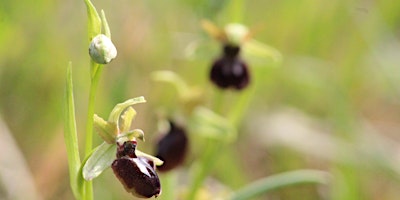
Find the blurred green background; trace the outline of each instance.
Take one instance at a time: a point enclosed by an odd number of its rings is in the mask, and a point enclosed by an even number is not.
[[[213,177],[233,191],[260,177],[290,170],[307,168],[327,170],[333,175],[332,183],[328,186],[303,185],[290,187],[272,192],[259,199],[397,199],[400,195],[400,28],[400,1],[349,1],[345,0],[327,1],[310,0],[294,1],[248,0],[243,3],[242,22],[255,30],[254,38],[273,46],[283,54],[283,62],[278,65],[271,65],[244,55],[254,74],[255,94],[241,123],[238,141],[222,151]],[[86,25],[86,11],[83,1],[60,1],[38,0],[34,1],[1,1],[0,6],[0,114],[4,123],[0,131],[3,139],[0,148],[0,199],[21,199],[21,194],[30,195],[30,199],[73,199],[69,184],[65,147],[63,139],[63,97],[67,62],[72,61],[78,133],[84,132],[89,84],[89,64]],[[234,14],[229,7],[235,1],[183,0],[168,1],[152,0],[119,0],[115,1],[93,0],[95,8],[105,10],[118,53],[117,59],[105,67],[98,92],[95,112],[105,118],[115,104],[136,96],[145,96],[149,103],[134,107],[139,112],[133,126],[144,129],[147,141],[140,145],[151,154],[156,138],[157,109],[176,109],[174,88],[150,81],[151,72],[162,69],[171,70],[182,76],[189,84],[207,89],[211,88],[207,75],[211,63],[219,54],[218,43],[206,35],[200,26],[200,19],[207,18],[221,26],[230,22]],[[95,199],[131,199],[109,170],[94,182]],[[207,50],[188,57],[187,47],[195,42]],[[11,171],[23,167],[29,173],[18,178],[8,176]],[[185,166],[175,172],[185,174],[195,156],[191,155]],[[237,95],[231,94],[228,101],[236,101]],[[26,161],[16,159],[20,154]],[[101,143],[98,136],[94,144]],[[12,190],[19,187],[31,189]],[[30,180],[34,187],[29,186]]]

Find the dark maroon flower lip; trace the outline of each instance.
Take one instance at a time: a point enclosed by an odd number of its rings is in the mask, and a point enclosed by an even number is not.
[[[228,44],[224,44],[222,50],[222,54],[219,58],[215,60],[211,67],[210,74],[210,80],[218,87],[222,89],[226,89],[231,88],[239,90],[243,89],[249,85],[250,81],[250,75],[249,70],[247,65],[240,57],[240,53],[241,47],[237,45]]]
[[[155,165],[153,161],[141,156],[136,156],[135,152],[136,148],[136,141],[127,141],[120,145],[118,143],[117,152],[117,159],[114,160],[111,166],[115,175],[120,181],[123,185],[126,190],[131,193],[135,196],[143,198],[157,197],[161,192],[161,186],[159,178],[157,174]]]
[[[166,172],[171,170],[177,167],[182,164],[186,156],[188,145],[188,140],[185,129],[178,126],[170,120],[170,128],[168,132],[160,139],[157,145],[156,156],[157,157],[164,161],[163,165],[156,167],[161,172]]]
[[[248,85],[250,81],[250,77],[248,67],[246,63],[238,57],[222,56],[213,63],[210,73],[210,78],[213,83],[222,89],[233,88],[239,90],[243,89]]]

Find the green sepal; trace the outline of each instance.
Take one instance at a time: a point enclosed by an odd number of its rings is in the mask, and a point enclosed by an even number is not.
[[[194,133],[199,134],[203,136],[208,138],[220,140],[226,142],[231,142],[236,138],[237,134],[237,130],[229,120],[223,117],[204,107],[197,107],[194,111],[191,117],[189,125],[189,129]]]
[[[117,125],[119,129],[119,119],[123,111],[129,107],[136,104],[141,103],[145,103],[146,101],[144,97],[142,96],[134,98],[133,98],[126,101],[122,103],[117,104],[111,112],[109,118],[108,122],[113,122],[117,124]]]
[[[104,142],[96,148],[89,156],[86,161],[82,164],[83,168],[82,171],[82,175],[85,180],[89,181],[95,178],[100,175],[103,171],[110,167],[111,167],[112,162],[116,159],[116,150],[117,148],[115,143],[113,144],[108,144]]]
[[[110,122],[106,121],[97,115],[95,113],[94,118],[94,127],[96,131],[102,138],[105,141],[109,144],[111,144],[115,143],[115,139],[117,135],[118,131],[116,124],[114,122]]]
[[[275,63],[281,63],[283,58],[282,54],[276,49],[268,45],[258,41],[254,39],[249,40],[243,44],[243,47],[244,53],[250,55],[248,56],[253,56],[271,61]]]
[[[185,96],[185,94],[189,93],[189,87],[185,81],[177,74],[174,72],[167,70],[162,70],[158,71],[152,72],[151,77],[154,81],[165,82],[172,84],[175,87],[177,91],[179,96]]]
[[[190,87],[179,75],[172,71],[164,70],[159,70],[161,71],[156,71],[151,74],[151,78],[155,81],[162,82],[170,83],[173,87],[174,86],[178,94],[179,98],[182,102],[189,102],[193,101],[195,102],[199,100],[201,98],[202,92],[203,91],[198,88],[194,87]]]

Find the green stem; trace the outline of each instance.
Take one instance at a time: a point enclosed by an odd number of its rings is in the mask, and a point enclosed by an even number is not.
[[[228,9],[229,9],[229,15],[231,19],[231,22],[240,23],[243,21],[244,7],[244,1],[242,0],[231,0],[231,2]]]
[[[190,189],[189,194],[187,199],[191,199],[192,200],[196,199],[196,197],[197,193],[208,173],[209,173],[213,166],[217,158],[216,158],[218,154],[216,152],[219,148],[219,142],[215,140],[211,139],[207,139],[207,145],[200,161],[200,165],[195,169],[194,177],[191,188]]]
[[[249,105],[249,104],[253,97],[255,93],[255,88],[257,88],[253,85],[250,85],[246,90],[241,92],[240,96],[238,97],[237,102],[236,100],[232,106],[232,108],[230,111],[227,116],[228,120],[236,127],[238,127],[240,125],[240,121],[241,121]]]
[[[188,199],[195,199],[198,191],[207,175],[211,171],[218,156],[218,152],[223,144],[220,140],[208,139],[207,141],[207,145],[205,149],[199,162],[199,166],[195,169],[194,174],[194,178],[189,192]],[[248,91],[244,91],[239,98],[238,102],[234,104],[227,115],[230,121],[234,126],[238,126],[245,109],[246,109],[249,102],[254,93],[254,87],[248,89]],[[224,98],[225,92],[220,90],[216,90],[214,94],[213,99],[213,106],[215,112],[222,115],[223,110],[224,106]]]
[[[91,66],[92,72],[90,90],[89,95],[88,108],[86,125],[85,146],[85,157],[86,157],[91,153],[93,145],[93,121],[95,102],[97,89],[99,81],[103,68],[103,66],[95,63],[91,61]],[[85,200],[92,200],[93,198],[93,189],[92,182],[90,181],[85,181],[84,186],[85,190],[84,197]]]
[[[161,180],[163,181],[162,184],[162,189],[163,191],[161,196],[160,197],[161,200],[174,200],[176,199],[175,194],[175,189],[177,188],[173,188],[176,186],[176,173],[172,172],[174,171],[163,174],[162,173]]]

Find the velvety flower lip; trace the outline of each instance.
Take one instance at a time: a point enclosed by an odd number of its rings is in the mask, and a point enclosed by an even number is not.
[[[153,163],[144,157],[130,158],[126,156],[116,159],[112,164],[112,168],[115,174],[120,181],[124,186],[127,191],[131,193],[135,196],[143,198],[157,197],[161,192],[161,187],[160,183],[159,178],[155,171],[155,167]]]
[[[161,192],[161,186],[159,178],[156,172],[156,168],[154,162],[144,157],[140,156],[136,156],[135,152],[137,143],[134,141],[127,141],[120,145],[118,143],[117,152],[117,159],[114,160],[111,166],[115,175],[120,181],[124,186],[124,188],[135,196],[143,198],[157,197]]]
[[[157,150],[156,157],[157,157],[164,161],[163,165],[159,166],[157,169],[162,172],[165,172],[173,169],[180,165],[184,161],[186,154],[188,146],[188,140],[186,132],[183,128],[178,126],[174,123],[170,121],[170,128],[167,134],[162,138],[160,140],[157,145]]]
[[[213,64],[211,68],[210,77],[211,81],[219,87],[223,89],[232,88],[240,90],[246,87],[250,83],[250,78],[247,64],[242,60],[239,57],[223,56],[216,60]],[[229,48],[228,51],[232,51]]]

